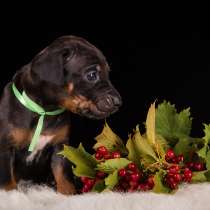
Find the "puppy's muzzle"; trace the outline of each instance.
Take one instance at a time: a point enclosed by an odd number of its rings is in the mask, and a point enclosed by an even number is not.
[[[104,97],[100,99],[96,104],[98,109],[103,112],[108,113],[112,113],[118,110],[119,108],[122,104],[122,100],[119,94],[108,94],[104,96],[102,96]]]

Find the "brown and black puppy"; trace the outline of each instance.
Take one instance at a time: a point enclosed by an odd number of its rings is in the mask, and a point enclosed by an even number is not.
[[[103,54],[95,47],[85,40],[81,38],[73,36],[65,36],[59,38],[37,55],[31,62],[20,69],[14,76],[11,82],[7,84],[0,100],[0,181],[0,187],[7,190],[16,188],[18,180],[28,178],[38,179],[37,177],[45,177],[46,171],[52,174],[56,185],[57,191],[66,194],[70,194],[75,192],[75,187],[69,179],[65,171],[66,165],[65,160],[56,154],[63,148],[63,143],[68,144],[69,134],[71,132],[70,123],[71,112],[91,118],[99,119],[104,118],[117,111],[122,102],[119,94],[109,80],[109,66]],[[28,148],[36,126],[39,116],[26,108],[19,102],[12,91],[11,86],[13,82],[21,93],[24,90],[29,97],[41,106],[47,111],[51,111],[60,108],[66,108],[65,112],[59,115],[53,116],[46,116],[44,122],[44,126],[38,143],[33,152],[28,152]]]

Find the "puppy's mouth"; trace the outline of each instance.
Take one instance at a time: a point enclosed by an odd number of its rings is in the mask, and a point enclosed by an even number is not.
[[[62,106],[63,107],[74,113],[90,118],[99,119],[103,119],[109,116],[117,111],[121,105],[122,104],[120,96],[106,95],[97,99],[93,101],[86,98],[84,96],[78,95],[79,96],[69,97],[71,98],[68,97],[63,100],[61,104]]]
[[[108,117],[112,114],[118,111],[119,108],[118,107],[114,107],[113,109],[108,111],[100,110],[99,107],[95,106],[91,106],[93,107],[89,108],[78,110],[78,112],[77,112],[79,115],[87,117],[93,119],[103,119]]]
[[[96,102],[91,104],[87,109],[82,109],[80,112],[80,114],[89,118],[100,119],[101,119],[105,118],[118,111],[118,110],[122,103],[120,97],[116,98],[116,96],[108,95],[107,95],[102,98],[99,98]]]

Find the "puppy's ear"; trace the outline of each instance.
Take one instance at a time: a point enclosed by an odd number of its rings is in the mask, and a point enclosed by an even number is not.
[[[69,58],[71,53],[71,49],[52,49],[49,47],[47,47],[36,56],[33,60],[31,64],[31,68],[32,72],[36,74],[41,80],[52,83],[58,85],[63,85],[64,83],[64,70],[65,72],[64,66],[67,58],[68,60]]]

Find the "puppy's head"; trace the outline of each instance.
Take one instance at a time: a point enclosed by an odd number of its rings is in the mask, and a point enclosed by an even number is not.
[[[48,93],[58,106],[63,107],[70,111],[87,117],[99,119],[104,118],[117,111],[122,102],[119,94],[109,80],[109,73],[110,69],[104,56],[101,51],[85,40],[81,38],[72,36],[65,36],[59,38],[37,55],[31,63],[31,70],[33,75],[35,75],[38,80],[41,81]]]

